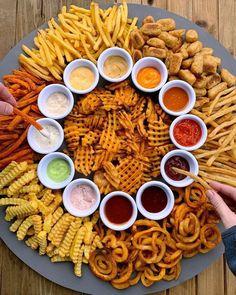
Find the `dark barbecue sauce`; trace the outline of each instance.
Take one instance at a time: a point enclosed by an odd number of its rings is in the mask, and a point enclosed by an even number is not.
[[[165,166],[164,168],[167,175],[167,176],[173,180],[178,181],[183,180],[186,176],[177,172],[176,172],[171,168],[175,167],[186,171],[190,171],[190,169],[188,161],[184,158],[180,156],[173,156],[166,161]]]
[[[141,201],[144,208],[149,212],[153,213],[157,213],[161,211],[166,207],[167,203],[167,197],[165,192],[161,188],[154,186],[152,186],[145,189],[141,197]]]

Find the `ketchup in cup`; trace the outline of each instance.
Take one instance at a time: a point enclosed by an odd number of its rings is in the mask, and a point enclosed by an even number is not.
[[[201,128],[200,126],[195,120],[191,119],[183,119],[177,123],[174,127],[173,134],[176,141],[179,145],[187,147],[193,146],[197,144],[201,138],[202,134]]]

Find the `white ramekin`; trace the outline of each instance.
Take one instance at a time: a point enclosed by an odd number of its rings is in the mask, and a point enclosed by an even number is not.
[[[133,61],[131,56],[125,49],[117,47],[111,47],[113,48],[109,48],[103,51],[99,57],[97,63],[98,70],[101,76],[106,80],[110,82],[117,83],[122,81],[126,79],[130,74],[132,70],[133,66]],[[120,56],[126,60],[128,68],[127,72],[121,77],[117,78],[112,78],[108,76],[104,73],[104,64],[107,58],[111,56]]]
[[[166,82],[168,77],[168,71],[165,65],[160,59],[153,57],[145,57],[137,61],[133,67],[132,74],[131,73],[132,80],[135,86],[140,90],[144,92],[150,93],[155,92],[162,88]],[[139,71],[144,68],[146,68],[147,67],[153,67],[157,69],[160,73],[161,77],[161,81],[160,82],[156,87],[152,88],[145,88],[140,85],[137,80],[137,76]]]
[[[124,192],[120,191],[114,191],[105,196],[102,201],[100,205],[100,217],[103,223],[109,228],[113,230],[119,231],[124,230],[132,226],[134,223],[137,217],[137,214],[138,212],[136,204],[133,198],[128,194]],[[105,211],[105,206],[108,200],[115,196],[122,196],[126,198],[131,202],[133,210],[131,218],[126,222],[119,225],[120,224],[115,224],[110,222],[106,216]],[[119,210],[119,208],[116,209]]]
[[[51,84],[47,86],[40,92],[40,93],[38,97],[38,105],[39,109],[44,116],[50,118],[58,120],[63,118],[67,116],[71,111],[73,107],[74,103],[74,99],[73,95],[69,89],[63,85],[59,84]],[[47,111],[46,108],[46,102],[49,96],[55,93],[61,93],[65,95],[67,97],[69,104],[66,111],[63,113],[59,115],[54,115]],[[56,104],[55,107],[56,109]]]
[[[70,157],[63,153],[58,152],[54,152],[47,155],[43,157],[40,161],[38,165],[37,171],[38,177],[41,183],[45,186],[51,189],[59,189],[63,188],[71,182],[74,176],[75,172],[75,170],[73,162]],[[70,171],[71,171],[69,176],[65,181],[61,182],[55,182],[47,176],[47,169],[48,165],[52,160],[56,159],[59,158],[63,159],[67,161],[70,167]]]
[[[151,181],[142,185],[139,189],[136,195],[136,202],[139,212],[145,217],[152,220],[159,220],[163,219],[168,216],[171,212],[174,206],[174,197],[173,193],[169,187],[165,184],[159,181]],[[145,189],[149,187],[153,187],[154,186],[161,188],[166,193],[167,199],[167,204],[165,208],[161,211],[157,213],[153,213],[146,210],[143,206],[141,200],[142,195]]]
[[[84,59],[76,59],[68,64],[65,69],[63,75],[63,79],[66,86],[67,87],[74,93],[79,94],[85,94],[91,92],[97,85],[99,81],[99,73],[97,68],[91,61]],[[72,87],[69,80],[71,72],[77,68],[79,68],[80,67],[85,67],[89,68],[93,72],[95,76],[95,80],[93,84],[88,88],[84,90],[79,90]]]
[[[166,161],[175,156],[180,156],[184,158],[188,163],[189,164],[190,172],[195,175],[198,175],[199,168],[198,163],[196,159],[190,152],[183,150],[176,149],[178,150],[173,150],[169,152],[162,158],[160,166],[161,175],[168,184],[175,187],[185,187],[191,184],[194,180],[190,177],[188,177],[188,176],[183,179],[178,181],[172,179],[166,174],[165,167]]]
[[[78,217],[85,217],[90,215],[95,212],[99,205],[101,199],[99,190],[96,184],[92,181],[88,179],[84,178],[79,178],[81,179],[76,179],[70,183],[68,184],[63,193],[63,203],[67,211],[71,214]],[[94,189],[96,196],[96,201],[92,207],[87,210],[79,210],[75,208],[72,204],[70,200],[70,195],[73,189],[77,186],[83,184],[88,185]]]
[[[59,134],[59,138],[58,141],[55,145],[50,148],[46,149],[47,148],[42,148],[35,140],[35,134],[37,130],[34,126],[30,126],[28,131],[27,136],[28,143],[33,150],[41,154],[47,154],[53,152],[54,152],[59,149],[62,144],[64,140],[64,132],[62,127],[58,122],[53,119],[47,118],[40,118],[42,119],[38,119],[36,122],[40,123],[43,126],[47,125],[51,125],[58,129]]]
[[[197,149],[201,147],[205,142],[207,138],[207,128],[203,120],[196,116],[191,114],[188,114],[177,117],[170,125],[169,132],[170,138],[173,143],[177,148],[182,149],[188,151],[192,151]],[[175,140],[173,132],[175,125],[183,119],[190,119],[196,121],[199,125],[201,129],[201,133],[202,132],[200,140],[195,145],[191,146],[183,146],[181,145]]]
[[[159,93],[159,103],[163,110],[167,113],[174,116],[178,116],[189,113],[191,111],[195,104],[196,100],[196,95],[194,90],[192,86],[186,82],[185,81],[177,80],[172,80],[174,81],[167,82],[161,89]],[[182,88],[187,93],[189,101],[188,102],[188,103],[184,109],[180,111],[172,111],[167,108],[164,103],[163,100],[165,93],[170,89],[175,87]]]

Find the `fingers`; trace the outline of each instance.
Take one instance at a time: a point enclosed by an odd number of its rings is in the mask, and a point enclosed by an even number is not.
[[[236,188],[217,182],[213,181],[208,184],[216,191],[223,194],[223,195],[227,196],[236,201]]]
[[[10,103],[11,105],[16,106],[16,102],[15,98],[11,95],[7,88],[0,82],[0,99],[4,100],[6,102]]]
[[[0,100],[0,115],[9,115],[13,114],[13,106],[10,104],[6,102],[1,102]]]
[[[236,225],[236,214],[233,213],[226,204],[223,200],[218,193],[213,190],[208,190],[206,193],[207,196],[215,208],[215,209],[219,215],[226,229],[227,229],[235,225]]]

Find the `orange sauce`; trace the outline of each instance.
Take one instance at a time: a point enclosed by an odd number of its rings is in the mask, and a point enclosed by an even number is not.
[[[182,110],[185,108],[189,101],[188,95],[186,91],[181,88],[177,87],[175,87],[168,89],[165,93],[163,98],[163,102],[166,108],[167,108],[172,111],[176,111],[177,112]]]
[[[145,67],[140,70],[137,75],[137,81],[142,87],[147,88],[155,88],[161,81],[161,77],[160,73],[156,68],[152,67]]]

